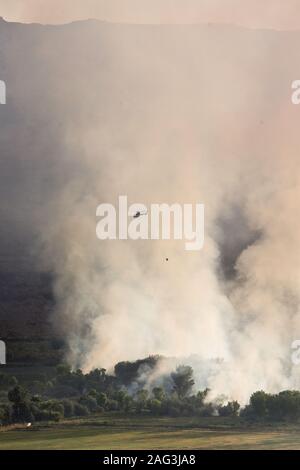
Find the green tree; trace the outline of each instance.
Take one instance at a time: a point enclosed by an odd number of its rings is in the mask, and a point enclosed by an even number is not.
[[[132,407],[132,402],[133,402],[132,398],[128,393],[127,391],[122,389],[122,390],[117,391],[115,395],[114,396],[118,403],[118,408],[123,411],[130,411]]]
[[[165,393],[162,387],[154,387],[152,390],[152,392],[153,398],[161,402],[165,397]]]
[[[86,416],[90,413],[89,412],[88,408],[84,405],[80,403],[76,402],[74,405],[74,415],[77,416]]]
[[[4,425],[9,424],[11,416],[11,410],[9,406],[5,404],[0,404],[0,425]]]
[[[10,376],[7,381],[8,386],[13,387],[17,386],[18,385],[18,381],[16,377],[14,376]]]
[[[260,417],[265,417],[267,414],[268,410],[267,406],[268,396],[264,391],[258,391],[254,393],[253,393],[250,398],[250,404],[252,409],[255,416]]]
[[[159,415],[161,413],[162,409],[162,401],[159,400],[155,398],[153,398],[149,400],[148,399],[147,406],[151,413],[155,415]]]
[[[28,394],[26,390],[20,386],[16,386],[8,392],[8,399],[13,403],[12,410],[13,410],[12,414],[12,418],[14,422],[20,422],[33,421],[34,418],[31,411],[31,406],[30,402],[28,398]]]
[[[56,367],[56,371],[57,375],[67,375],[71,373],[71,368],[68,364],[64,363],[61,364],[60,364]]]
[[[28,394],[26,390],[22,387],[20,386],[16,386],[8,392],[8,398],[12,403],[17,404],[24,402],[28,398]]]
[[[231,401],[233,402],[228,402],[227,405],[226,405],[219,407],[219,412],[220,416],[237,416],[240,408],[240,404],[236,401]]]
[[[146,408],[147,401],[149,394],[149,393],[147,390],[143,389],[139,390],[138,390],[136,394],[137,410],[138,411],[140,412]]]
[[[74,414],[74,404],[71,400],[65,399],[62,402],[62,404],[64,408],[64,416],[68,418],[73,416]]]
[[[90,395],[84,395],[84,396],[80,398],[80,404],[82,404],[87,407],[90,412],[94,412],[98,411],[98,405],[96,399]]]
[[[105,409],[106,406],[108,401],[107,395],[103,392],[100,392],[97,397],[97,402],[98,404],[101,408]]]
[[[171,374],[171,377],[174,384],[173,390],[176,392],[179,398],[182,399],[188,395],[189,395],[194,385],[193,374],[193,369],[189,366],[181,365],[177,367],[176,371]]]
[[[115,375],[119,382],[123,385],[128,386],[138,378],[141,370],[148,370],[149,372],[155,368],[161,356],[150,356],[148,357],[134,362],[124,361],[119,363],[115,365],[114,372],[115,370]]]

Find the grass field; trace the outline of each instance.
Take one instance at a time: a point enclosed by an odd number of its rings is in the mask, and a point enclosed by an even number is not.
[[[119,449],[147,449],[244,449],[300,449],[300,425],[278,425],[256,427],[243,424],[237,424],[217,418],[200,419],[202,420],[183,418],[155,418],[141,417],[129,418],[105,415],[97,418],[74,419],[56,424],[44,425],[35,425],[28,429],[9,429],[0,431],[0,450],[29,449],[37,450],[48,449],[60,449],[69,450],[76,449],[89,450],[96,449],[112,450]]]

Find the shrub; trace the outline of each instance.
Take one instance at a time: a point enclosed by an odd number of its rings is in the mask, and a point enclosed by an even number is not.
[[[36,414],[34,418],[38,421],[53,421],[57,422],[61,419],[61,415],[59,412],[48,410],[39,409]]]
[[[8,399],[13,403],[12,410],[12,422],[20,422],[33,421],[34,417],[31,410],[31,404],[28,398],[28,394],[26,390],[20,386],[16,386],[8,392]]]
[[[104,393],[102,392],[97,395],[97,402],[100,407],[105,408],[107,404],[108,400],[107,395]]]
[[[187,396],[190,392],[194,384],[193,375],[193,369],[189,366],[181,365],[176,368],[176,371],[171,374],[171,378],[172,378],[174,385],[174,389],[173,387],[174,392],[176,392],[179,398],[183,398]]]
[[[18,385],[18,381],[16,377],[14,376],[10,376],[12,377],[8,377],[7,380],[7,385],[13,387]]]
[[[69,365],[64,363],[60,364],[56,367],[56,369],[57,375],[61,376],[70,374],[71,373],[71,369]]]
[[[56,421],[57,416],[60,418],[64,417],[64,407],[62,403],[58,401],[54,400],[47,400],[49,401],[42,402],[40,405],[40,409],[49,413],[50,418],[48,419],[53,419],[53,416]]]
[[[32,412],[32,408],[30,403],[26,401],[25,402],[17,403],[19,404],[14,403],[12,409],[12,421],[17,423],[30,422],[34,421],[35,419],[34,415]]]
[[[89,415],[89,411],[87,407],[87,406],[80,404],[82,403],[75,402],[74,405],[74,415],[77,416],[85,416]]]
[[[80,398],[80,404],[81,404],[87,407],[90,412],[94,412],[98,411],[98,407],[97,400],[91,396],[90,395],[86,395]]]
[[[146,358],[132,362],[126,361],[120,362],[116,364],[114,369],[115,375],[122,385],[128,386],[137,379],[141,370],[148,370],[150,371],[155,368],[160,358],[159,356],[150,356]]]
[[[9,405],[5,404],[0,404],[0,425],[5,425],[10,423],[11,417],[11,409]]]
[[[161,402],[165,397],[165,393],[162,387],[154,387],[152,390],[152,394],[154,398],[155,399]]]
[[[240,404],[236,401],[231,401],[233,402],[228,402],[228,404],[224,406],[220,406],[218,410],[219,411],[219,415],[222,416],[226,417],[227,416],[237,416],[240,408]]]
[[[161,413],[162,409],[162,402],[159,400],[155,398],[151,398],[153,399],[148,400],[147,406],[150,412],[154,414],[154,415],[158,415]]]
[[[118,402],[116,400],[112,399],[108,399],[106,408],[108,409],[106,410],[113,411],[117,411],[119,408]]]
[[[74,414],[74,403],[70,400],[66,399],[62,401],[62,403],[64,410],[64,417],[66,417],[68,418],[73,416]]]

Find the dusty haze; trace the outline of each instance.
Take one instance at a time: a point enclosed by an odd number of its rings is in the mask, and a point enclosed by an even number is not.
[[[25,23],[36,22],[47,24],[57,24],[88,19],[98,19],[106,21],[115,22],[145,24],[182,24],[225,23],[240,25],[251,28],[264,28],[282,30],[300,29],[299,13],[300,9],[300,0],[266,0],[262,1],[258,0],[0,0],[0,14],[10,21],[27,22]]]
[[[91,21],[65,26],[49,27],[0,24],[0,69],[8,87],[8,104],[1,108],[1,217],[8,234],[2,238],[27,239],[39,265],[54,274],[57,306],[52,319],[69,341],[71,362],[86,369],[98,366],[110,367],[119,360],[133,360],[151,354],[161,354],[189,362],[196,368],[197,387],[208,385],[215,393],[245,401],[253,390],[276,391],[299,386],[299,370],[290,363],[291,341],[300,335],[299,286],[299,132],[300,108],[291,104],[291,82],[300,75],[299,47],[300,33],[256,31],[227,26],[168,26],[114,25]],[[182,242],[136,241],[98,242],[95,235],[97,205],[102,202],[116,203],[119,194],[127,194],[130,202],[204,203],[206,207],[205,246],[201,252],[185,252]],[[223,360],[219,367],[200,368],[217,357]]]

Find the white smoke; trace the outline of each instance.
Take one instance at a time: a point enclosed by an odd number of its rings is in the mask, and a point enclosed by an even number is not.
[[[201,361],[221,358],[225,361],[205,379],[215,395],[222,393],[245,402],[252,391],[261,388],[272,391],[298,385],[297,378],[290,369],[289,348],[298,323],[299,267],[299,225],[297,219],[298,192],[297,157],[289,152],[288,136],[281,135],[276,113],[289,108],[289,101],[282,102],[281,90],[266,80],[268,67],[261,68],[261,59],[273,61],[269,51],[262,50],[258,59],[251,56],[254,46],[249,45],[244,66],[242,61],[243,47],[228,47],[214,60],[215,51],[210,37],[199,37],[195,31],[179,29],[178,34],[153,32],[154,42],[115,44],[116,61],[121,60],[118,83],[112,83],[106,122],[89,123],[79,134],[89,194],[77,203],[76,230],[71,218],[63,221],[64,245],[60,232],[57,242],[64,252],[57,265],[60,277],[58,289],[62,314],[80,326],[71,342],[75,359],[82,345],[80,330],[84,321],[90,329],[89,344],[84,344],[83,367],[88,369],[100,365],[109,367],[121,360],[131,360],[153,354],[182,358],[197,354]],[[205,248],[201,253],[186,253],[179,242],[137,241],[94,242],[95,208],[101,201],[116,202],[119,194],[128,194],[129,200],[149,204],[155,202],[203,202],[206,206]],[[240,205],[249,233],[261,233],[250,246],[242,247],[235,265],[236,276],[227,282],[220,275],[220,239],[235,238],[235,231],[242,230],[238,220],[223,234],[220,220],[228,218],[236,205]],[[248,76],[249,61],[256,74]],[[228,54],[233,52],[242,56],[231,60]],[[273,126],[279,128],[274,144]],[[196,378],[202,376],[195,363]],[[74,199],[73,186],[70,197]]]
[[[164,27],[105,25],[92,23],[68,26],[63,40],[52,31],[49,42],[40,46],[39,58],[47,61],[51,109],[63,127],[63,141],[66,152],[57,163],[54,190],[44,207],[39,221],[44,263],[56,273],[55,292],[57,301],[56,324],[69,340],[71,362],[86,369],[101,366],[110,368],[119,360],[132,360],[154,354],[188,359],[195,369],[197,387],[209,386],[215,396],[222,394],[245,402],[253,391],[262,388],[269,391],[298,387],[297,371],[290,366],[290,345],[300,328],[299,301],[299,222],[298,127],[299,111],[290,103],[290,85],[300,67],[295,33],[251,32],[231,27],[168,26]],[[121,194],[127,194],[129,202],[154,203],[205,203],[205,248],[200,252],[186,252],[179,241],[100,241],[96,239],[96,208],[102,201],[116,204]],[[218,366],[203,366],[218,358]]]

